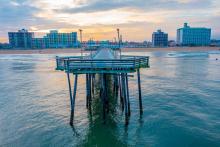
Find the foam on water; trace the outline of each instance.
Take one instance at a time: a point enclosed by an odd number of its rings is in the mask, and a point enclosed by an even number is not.
[[[209,55],[209,53],[207,52],[191,52],[187,51],[189,52],[172,52],[167,54],[167,56],[172,58],[185,57],[208,57]]]

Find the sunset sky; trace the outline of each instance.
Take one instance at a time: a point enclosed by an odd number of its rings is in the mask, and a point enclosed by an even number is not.
[[[151,40],[151,36],[152,32],[161,29],[169,34],[169,39],[176,39],[176,29],[182,27],[184,22],[188,22],[191,27],[207,27],[212,28],[212,38],[220,39],[220,0],[0,0],[0,42],[8,42],[7,36],[7,32],[12,31],[17,31],[18,29],[25,28],[36,33],[36,37],[42,36],[51,29],[57,29],[61,32],[65,32],[78,31],[79,28],[83,29],[83,39],[86,40],[92,38],[95,40],[112,40],[116,35],[116,28],[120,28],[121,32],[123,35],[123,40],[134,41],[138,41]]]

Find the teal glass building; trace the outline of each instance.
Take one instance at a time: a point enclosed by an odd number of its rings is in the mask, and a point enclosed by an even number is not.
[[[58,33],[58,31],[56,30],[51,30],[50,33],[46,34],[47,35],[42,38],[33,38],[32,43],[33,48],[71,48],[78,47],[77,34],[77,32],[65,33]]]
[[[187,25],[189,24],[185,23],[184,22],[184,27],[182,28],[177,29],[177,44],[181,46],[209,46],[211,42],[211,29],[209,28],[201,28],[197,27],[193,28]]]

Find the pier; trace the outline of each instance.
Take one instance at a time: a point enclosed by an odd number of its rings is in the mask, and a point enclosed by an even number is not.
[[[114,96],[115,99],[120,98],[120,105],[125,115],[125,124],[128,125],[129,116],[131,115],[130,105],[129,88],[129,81],[128,77],[134,77],[131,74],[137,73],[137,78],[139,105],[140,115],[144,114],[143,113],[141,85],[140,69],[149,67],[149,56],[126,56],[121,54],[121,50],[122,34],[121,36],[118,28],[117,30],[118,42],[118,46],[110,47],[97,47],[90,49],[89,55],[83,55],[83,49],[81,45],[81,56],[74,56],[56,57],[56,70],[65,71],[67,76],[69,92],[71,109],[71,114],[70,125],[73,125],[74,111],[78,80],[78,75],[85,75],[86,85],[86,107],[89,111],[91,115],[92,110],[91,106],[94,93],[94,87],[96,79],[98,78],[99,90],[99,94],[102,104],[102,109],[103,119],[105,123],[106,116],[109,111],[109,94],[110,90],[108,85],[111,85],[111,89],[113,89]],[[72,88],[70,76],[73,75],[74,77],[74,83]],[[80,41],[82,45],[82,31],[80,28]]]
[[[128,125],[128,118],[131,114],[130,106],[129,87],[129,77],[134,76],[131,74],[137,73],[137,84],[139,95],[138,94],[139,101],[139,105],[140,115],[144,114],[143,113],[141,86],[140,68],[149,68],[149,57],[145,56],[127,56],[121,55],[119,50],[105,48],[101,48],[94,52],[93,52],[86,56],[76,56],[56,57],[56,70],[66,71],[65,72],[67,76],[69,92],[70,97],[71,111],[72,116],[74,119],[74,111],[77,88],[78,75],[81,74],[85,75],[86,85],[85,84],[86,90],[86,107],[91,111],[92,96],[94,92],[94,81],[96,76],[99,76],[100,96],[102,103],[103,119],[105,119],[108,112],[108,105],[109,105],[107,84],[111,81],[106,79],[108,76],[112,80],[113,92],[116,93],[116,98],[119,97],[120,99],[120,103],[122,110],[125,114],[125,121]],[[72,88],[70,77],[72,74],[74,77],[74,83]]]

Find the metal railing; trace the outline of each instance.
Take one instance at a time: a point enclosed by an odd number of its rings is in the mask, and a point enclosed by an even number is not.
[[[63,70],[71,72],[78,71],[78,70],[85,71],[94,70],[98,71],[100,70],[104,71],[121,70],[134,70],[138,68],[144,68],[149,66],[149,57],[143,56],[122,56],[122,58],[120,59],[89,59],[85,57],[75,56],[74,57],[70,56],[68,57],[56,57],[56,61],[57,65],[56,69],[59,70]]]

